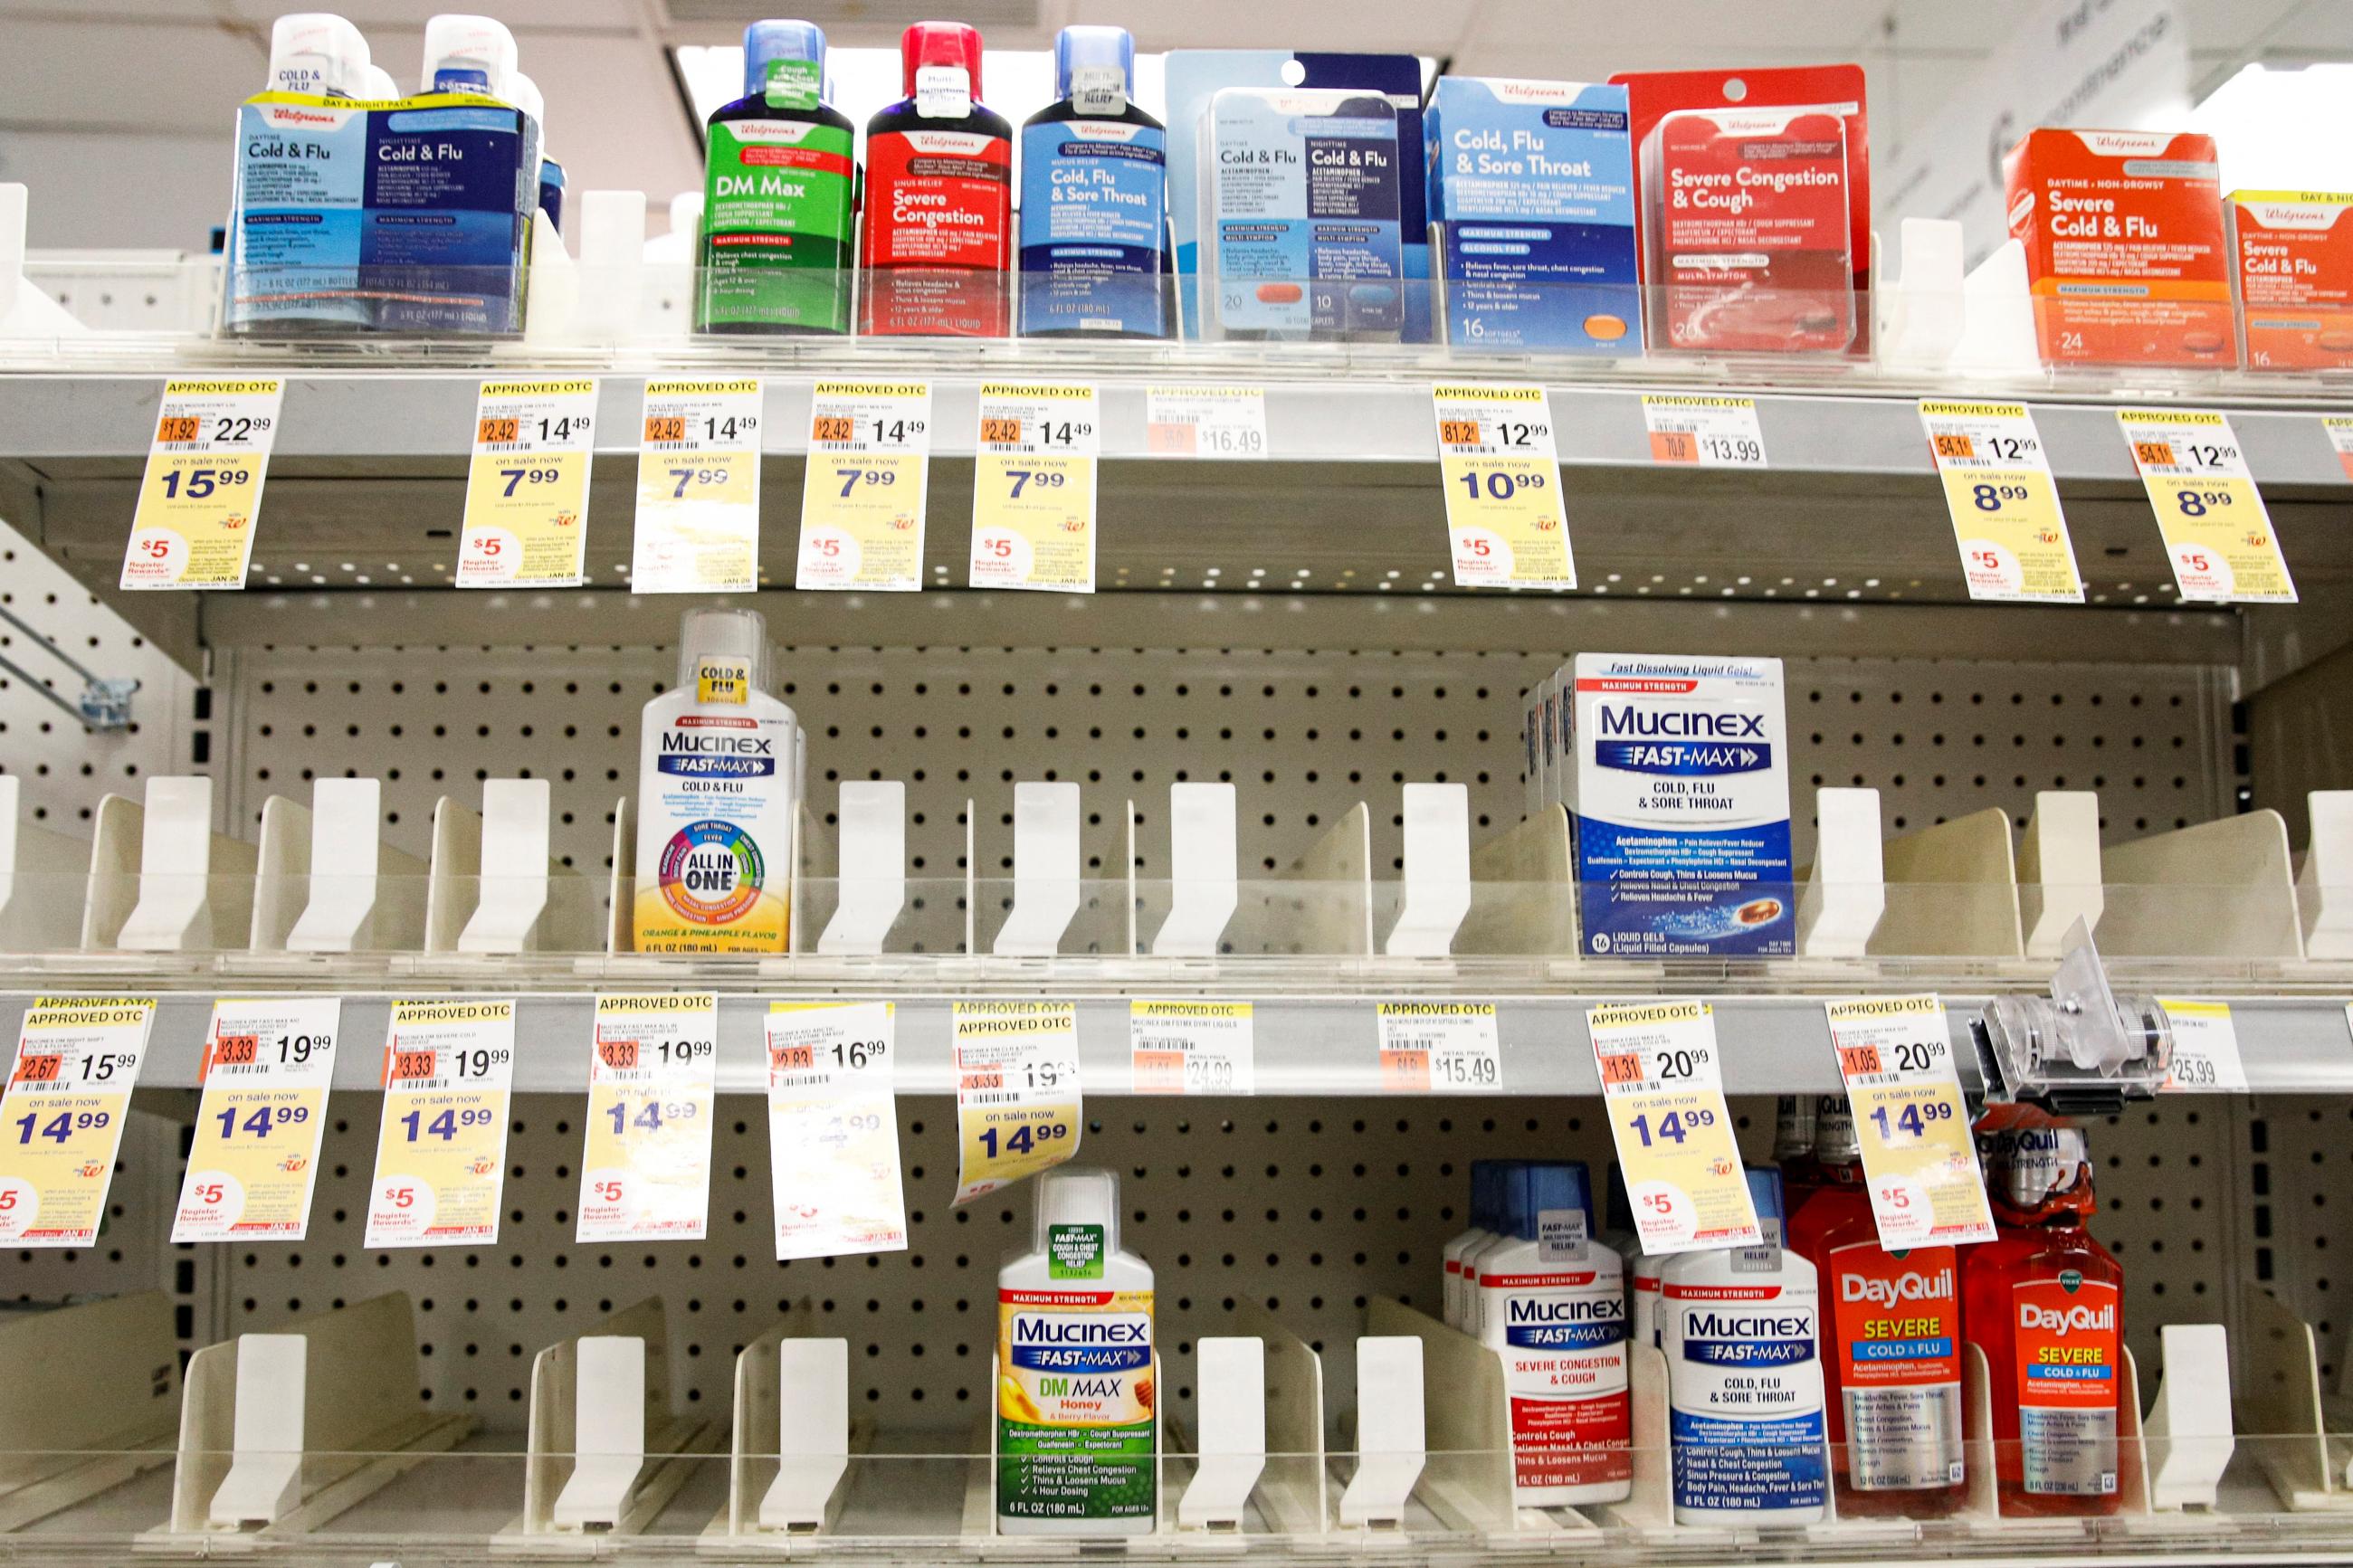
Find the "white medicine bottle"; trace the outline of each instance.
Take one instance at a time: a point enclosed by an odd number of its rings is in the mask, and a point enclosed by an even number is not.
[[[1156,1383],[1153,1268],[1141,1258],[1121,1249],[1118,1179],[1109,1171],[1065,1167],[1035,1177],[1036,1215],[1032,1246],[1004,1263],[998,1275],[996,1500],[998,1531],[1009,1534],[1145,1534],[1156,1521]]]
[[[797,814],[800,797],[801,733],[795,710],[770,695],[765,617],[748,610],[702,609],[687,612],[681,631],[678,687],[645,704],[642,720],[632,924],[637,952],[703,953],[784,952],[788,947]]]
[[[1662,1274],[1661,1344],[1668,1364],[1672,1481],[1678,1523],[1798,1524],[1823,1519],[1828,1481],[1817,1275],[1814,1264],[1783,1247],[1783,1194],[1778,1170],[1752,1167],[1746,1175],[1763,1236],[1762,1246],[1679,1254],[1667,1260]]]

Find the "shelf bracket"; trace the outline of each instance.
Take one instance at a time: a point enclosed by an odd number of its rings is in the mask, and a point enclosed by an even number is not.
[[[1384,944],[1388,956],[1444,957],[1450,954],[1454,939],[1472,905],[1468,787],[1459,784],[1409,784],[1403,786],[1404,840],[1402,908]]]
[[[1015,805],[1014,902],[994,941],[993,951],[999,956],[1053,957],[1081,904],[1081,792],[1076,783],[1025,783],[1017,784]]]
[[[1198,1463],[1194,1476],[1179,1502],[1177,1521],[1181,1528],[1214,1531],[1243,1530],[1250,1500],[1266,1466],[1265,1343],[1260,1339],[1245,1337],[1208,1337],[1197,1342],[1197,1381],[1198,1384]]]
[[[1228,783],[1175,783],[1169,787],[1171,908],[1153,941],[1152,952],[1158,956],[1214,957],[1239,902],[1237,802],[1235,787]]]
[[[816,946],[818,953],[878,957],[906,901],[905,787],[902,781],[859,781],[840,784],[838,811],[837,905]]]
[[[1406,1507],[1427,1463],[1421,1340],[1416,1336],[1364,1336],[1357,1341],[1357,1387],[1383,1391],[1382,1397],[1358,1406],[1357,1417],[1358,1463],[1338,1502],[1339,1517],[1343,1527],[1402,1529]]]
[[[836,1338],[786,1338],[776,1345],[779,1472],[759,1503],[757,1518],[762,1529],[814,1533],[827,1529],[839,1508],[838,1497],[848,1471],[850,1438],[847,1341]]]

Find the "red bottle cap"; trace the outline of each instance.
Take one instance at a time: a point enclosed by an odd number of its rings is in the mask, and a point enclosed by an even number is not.
[[[902,36],[903,94],[910,99],[915,95],[918,68],[932,66],[962,67],[968,75],[971,95],[976,101],[982,100],[982,37],[977,29],[966,24],[938,21],[923,21],[907,26]]]

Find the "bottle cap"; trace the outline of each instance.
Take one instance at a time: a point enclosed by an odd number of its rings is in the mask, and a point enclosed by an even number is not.
[[[1133,91],[1134,45],[1127,29],[1111,26],[1078,25],[1064,27],[1058,33],[1055,45],[1056,100],[1067,100],[1093,91],[1107,92],[1115,86],[1118,102],[1103,108],[1090,102],[1082,107],[1110,113],[1121,112]]]
[[[1525,1207],[1516,1217],[1512,1235],[1518,1240],[1536,1239],[1544,1214],[1571,1210],[1585,1217],[1584,1230],[1589,1235],[1591,1205],[1589,1171],[1582,1162],[1537,1163],[1527,1167],[1525,1185]]]
[[[1102,1169],[1063,1166],[1037,1176],[1035,1244],[1038,1250],[1047,1251],[1050,1226],[1084,1225],[1103,1226],[1104,1252],[1118,1248],[1119,1211],[1118,1179],[1114,1173]]]
[[[814,76],[822,82],[828,45],[825,33],[819,26],[806,21],[768,19],[751,23],[744,34],[744,97],[761,96],[768,88],[771,62],[806,62],[818,67]],[[821,89],[829,97],[829,82]]]
[[[501,97],[528,116],[540,126],[543,146],[545,135],[543,96],[530,77],[517,70],[508,73]]]
[[[917,95],[918,71],[926,67],[958,67],[965,72],[972,100],[982,99],[982,38],[978,30],[965,24],[939,21],[922,21],[911,25],[902,33],[902,93],[910,99]]]
[[[742,660],[748,668],[752,690],[767,691],[767,647],[765,618],[759,612],[743,609],[708,608],[686,611],[681,621],[678,685],[683,689],[694,687],[703,659]]]
[[[1780,1171],[1769,1166],[1748,1166],[1745,1173],[1751,1200],[1761,1226],[1773,1231],[1784,1217],[1783,1184]]]
[[[2088,1187],[2084,1177],[2090,1159],[2087,1139],[2080,1127],[2031,1122],[1979,1134],[1979,1147],[1989,1192],[1996,1204],[2015,1213],[2031,1215],[2056,1198],[2063,1200]],[[2059,1206],[2083,1206],[2063,1202]]]
[[[517,47],[511,31],[496,19],[477,15],[446,14],[432,16],[426,25],[424,63],[421,84],[427,91],[477,91],[496,97],[504,95],[506,79],[517,67]]]
[[[298,13],[278,17],[272,26],[268,90],[322,96],[340,88],[351,63],[351,42],[359,37],[356,28],[343,16],[323,13]],[[363,43],[357,63],[364,67],[366,56]]]

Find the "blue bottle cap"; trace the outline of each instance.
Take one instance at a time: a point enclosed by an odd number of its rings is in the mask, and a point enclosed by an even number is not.
[[[1529,1204],[1531,1162],[1512,1161],[1504,1163],[1498,1175],[1495,1215],[1490,1228],[1499,1236],[1518,1237],[1523,1221],[1532,1224],[1533,1212]]]
[[[1778,1221],[1785,1218],[1782,1177],[1778,1168],[1771,1166],[1748,1166],[1745,1172],[1751,1199],[1760,1224],[1768,1220]]]
[[[1126,29],[1112,26],[1081,25],[1063,27],[1057,35],[1055,52],[1057,100],[1070,99],[1072,94],[1072,71],[1076,68],[1108,67],[1119,69],[1124,93],[1133,97],[1134,42]]]
[[[1535,1239],[1538,1235],[1540,1216],[1548,1212],[1573,1210],[1586,1216],[1586,1231],[1590,1234],[1591,1196],[1588,1169],[1582,1162],[1539,1163],[1527,1167],[1524,1185],[1525,1209],[1516,1216],[1512,1233],[1518,1240]]]
[[[756,96],[766,90],[769,63],[779,60],[814,62],[822,69],[826,57],[827,38],[820,26],[797,20],[760,20],[748,25],[744,35],[744,97]]]
[[[1469,1218],[1472,1228],[1492,1229],[1491,1222],[1496,1206],[1496,1194],[1500,1173],[1500,1161],[1479,1160],[1472,1163],[1470,1173]]]

